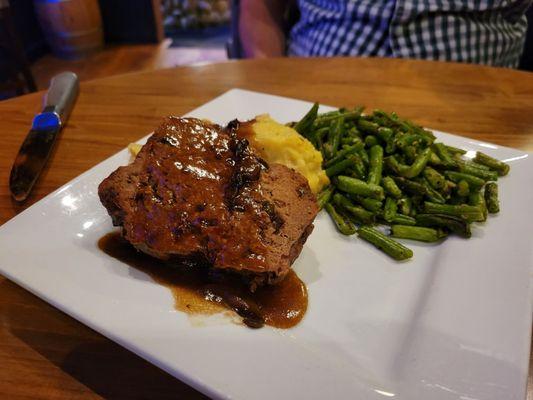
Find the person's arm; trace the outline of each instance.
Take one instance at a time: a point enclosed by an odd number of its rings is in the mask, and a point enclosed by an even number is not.
[[[292,2],[287,0],[241,0],[239,19],[239,34],[243,51],[243,57],[248,58],[259,58],[283,56],[285,52],[285,36],[283,30],[283,17],[286,7]]]

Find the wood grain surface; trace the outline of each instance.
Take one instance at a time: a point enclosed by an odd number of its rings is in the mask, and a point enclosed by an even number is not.
[[[42,93],[33,94],[0,103],[0,225],[44,196],[152,130],[164,116],[184,114],[231,88],[248,89],[340,106],[364,105],[394,111],[425,126],[533,152],[533,74],[503,69],[446,63],[384,59],[333,58],[329,59],[278,59],[231,62],[122,75],[82,83],[76,106],[47,167],[28,201],[21,206],[11,200],[7,184],[11,164],[36,112],[40,110]],[[105,398],[128,399],[203,398],[199,393],[77,322],[0,276],[0,398],[35,399]]]

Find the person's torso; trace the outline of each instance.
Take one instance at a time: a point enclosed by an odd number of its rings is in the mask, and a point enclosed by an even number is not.
[[[354,56],[389,56],[471,62],[503,66],[516,66],[522,50],[527,24],[524,14],[531,0],[369,0],[298,0],[301,18],[292,29],[289,44],[289,54],[299,56],[333,56],[337,55]]]

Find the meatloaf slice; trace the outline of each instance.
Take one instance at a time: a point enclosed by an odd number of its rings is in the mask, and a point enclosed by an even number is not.
[[[118,168],[99,185],[99,196],[116,226],[121,226],[123,236],[139,250],[163,260],[197,260],[208,263],[211,268],[239,273],[251,282],[252,289],[264,283],[274,283],[284,277],[299,254],[305,241],[313,228],[312,223],[318,211],[316,200],[305,178],[299,173],[280,164],[267,165],[248,144],[243,131],[239,135],[239,123],[234,121],[224,128],[198,119],[169,117],[155,132],[130,165]]]

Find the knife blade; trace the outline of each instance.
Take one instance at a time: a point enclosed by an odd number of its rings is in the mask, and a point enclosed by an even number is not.
[[[79,89],[79,83],[77,75],[71,72],[63,72],[53,77],[44,100],[44,106],[43,111],[34,117],[31,129],[22,144],[13,164],[11,171],[9,185],[12,196],[16,201],[24,201],[28,196],[46,164],[60,131],[64,127],[74,105]]]

